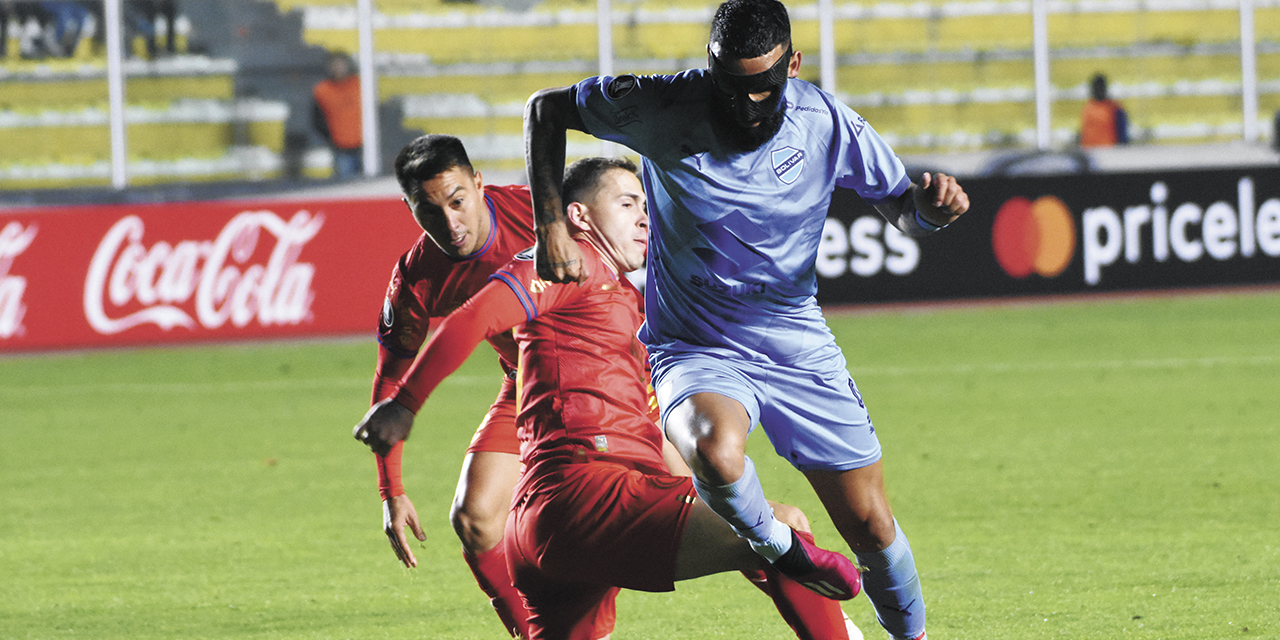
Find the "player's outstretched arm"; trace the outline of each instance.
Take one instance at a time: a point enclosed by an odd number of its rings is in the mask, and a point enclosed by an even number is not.
[[[526,168],[530,183],[537,240],[535,263],[539,277],[547,281],[560,283],[586,280],[587,275],[581,251],[570,235],[562,201],[562,183],[565,164],[566,130],[585,130],[575,103],[573,86],[538,91],[527,101],[524,118],[524,132],[526,148]]]
[[[407,526],[419,541],[425,541],[426,537],[418,518],[415,507],[407,495],[402,494],[383,501],[383,528],[398,559],[408,568],[417,567],[417,561],[410,548],[405,531]]]
[[[442,380],[458,368],[481,340],[506,331],[525,319],[526,312],[513,291],[501,281],[491,281],[488,285],[443,321],[407,374],[398,390],[390,397],[376,403],[353,429],[352,435],[378,454],[380,491],[384,499],[383,529],[398,559],[409,568],[417,565],[404,530],[409,528],[419,540],[426,540],[413,504],[404,494],[400,481],[401,442],[406,439],[413,425],[415,415],[426,399]]]

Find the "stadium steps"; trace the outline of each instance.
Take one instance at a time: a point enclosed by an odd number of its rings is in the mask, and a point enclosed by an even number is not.
[[[920,151],[1034,143],[1035,119],[1029,0],[930,1],[907,3],[837,3],[835,34],[840,63],[836,91],[887,136]],[[1113,92],[1129,109],[1134,138],[1156,142],[1239,135],[1238,17],[1234,4],[1220,0],[1103,0],[1051,3],[1053,136],[1061,145],[1073,142],[1088,77],[1100,70],[1112,77]],[[476,4],[380,2],[375,24],[381,97],[440,95],[438,102],[471,106],[407,116],[406,126],[496,139],[520,133],[519,105],[536,89],[567,84],[596,72],[595,3],[549,0],[526,12],[502,12]],[[667,72],[704,64],[706,29],[715,3],[678,0],[614,5],[619,16],[613,29],[617,72]],[[279,3],[303,12],[304,38],[311,43],[350,50],[356,47],[354,2],[316,1]],[[796,47],[808,53],[802,77],[816,82],[818,45],[816,5],[791,6]],[[1261,0],[1255,7],[1258,35],[1280,34],[1280,0]],[[1280,55],[1264,40],[1259,62],[1261,80],[1280,79]],[[1262,114],[1280,106],[1280,96],[1263,90]],[[508,155],[519,158],[523,147],[513,143]]]
[[[133,175],[181,179],[224,179],[233,166],[243,166],[254,175],[261,163],[243,161],[261,153],[280,154],[284,144],[284,123],[289,109],[283,102],[233,98],[237,63],[231,60],[185,55],[153,60],[129,59],[124,63],[128,161],[142,164]],[[6,150],[0,162],[0,188],[58,186],[59,180],[78,179],[94,180],[111,155],[106,72],[103,60],[52,59],[39,61],[7,61],[0,69],[0,147]],[[173,169],[151,168],[147,163],[175,165]],[[202,176],[194,169],[203,165],[211,172]]]
[[[181,173],[154,170],[140,171],[139,175],[172,176],[195,179],[190,167],[230,155],[246,155],[240,149],[250,148],[278,156],[283,149],[284,123],[288,110],[283,103],[248,99],[232,101],[206,100],[176,100],[160,108],[132,105],[126,107],[127,153],[130,162],[181,164],[188,160]],[[0,164],[0,188],[28,187],[33,175],[47,181],[77,173],[75,167],[86,168],[81,175],[92,177],[90,167],[109,162],[111,155],[109,115],[105,105],[69,111],[48,110],[35,113],[0,111],[0,147],[7,150]],[[207,179],[217,179],[226,174],[227,163],[221,163]],[[249,173],[258,172],[250,166]]]
[[[999,89],[980,84],[969,90],[939,90],[907,89],[900,92],[841,93],[841,97],[898,146],[913,151],[945,147],[976,148],[1035,144],[1034,87],[1015,83]],[[1238,138],[1242,131],[1237,118],[1240,88],[1238,80],[1211,77],[1193,81],[1171,75],[1147,79],[1136,75],[1131,83],[1125,77],[1113,82],[1112,91],[1132,111],[1131,134],[1135,140],[1157,143],[1179,143],[1199,137],[1208,140]],[[507,157],[520,159],[522,100],[490,101],[475,93],[410,95],[404,98],[406,124],[427,131],[447,131],[466,137],[508,137],[511,141]],[[1079,113],[1088,94],[1088,84],[1083,82],[1055,88],[1052,128],[1055,143],[1073,145],[1077,131]],[[1261,84],[1263,104],[1280,105],[1280,79]]]
[[[0,109],[17,110],[71,109],[106,104],[108,99],[105,59],[86,62],[63,59],[40,61],[5,61],[0,67]],[[126,99],[131,102],[148,103],[163,103],[178,97],[197,99],[230,99],[233,95],[233,78],[238,68],[234,61],[197,56],[179,56],[151,61],[129,59],[123,65]]]
[[[220,156],[204,158],[186,156],[175,160],[132,159],[127,164],[127,173],[131,184],[140,186],[177,182],[211,182],[248,179],[253,180],[275,178],[283,174],[285,169],[280,155],[265,147],[227,147]],[[91,162],[60,162],[35,165],[17,164],[0,166],[0,189],[42,189],[64,187],[71,185],[78,187],[110,185],[112,167],[108,161],[99,160]],[[327,177],[332,158],[327,150],[316,150],[307,154],[303,159],[302,173],[308,177],[317,179]]]
[[[381,13],[374,17],[375,43],[377,50],[429,54],[440,64],[505,60],[563,60],[595,56],[596,18],[593,5],[580,9],[549,10],[543,7],[525,12],[450,9],[443,12]],[[993,0],[984,2],[837,4],[835,36],[837,50],[846,53],[871,52],[875,53],[1030,48],[1032,24],[1029,0]],[[1142,42],[1187,44],[1238,41],[1239,23],[1235,5],[1216,0],[1111,0],[1052,3],[1048,34],[1053,48],[1121,46]],[[646,5],[615,6],[614,45],[620,58],[672,58],[705,57],[706,30],[714,3],[700,8],[650,8]],[[351,4],[301,7],[306,40],[310,43],[354,52],[357,46],[355,6]],[[793,7],[793,35],[797,47],[817,54],[817,10],[815,4]],[[1258,35],[1280,34],[1280,0],[1259,0],[1255,14]]]

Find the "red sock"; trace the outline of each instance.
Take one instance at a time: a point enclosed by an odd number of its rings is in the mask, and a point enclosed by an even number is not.
[[[762,588],[772,599],[778,611],[800,640],[848,640],[848,633],[843,612],[836,601],[820,596],[791,579],[784,576],[765,562],[766,567],[759,572],[768,578]],[[758,588],[762,586],[751,573],[743,572]],[[801,536],[813,543],[811,534],[796,532]]]
[[[507,631],[515,638],[526,639],[530,637],[528,621],[529,613],[519,592],[512,584],[508,571],[503,543],[499,542],[493,549],[477,554],[471,554],[464,551],[463,556],[484,593],[489,596],[491,603]]]

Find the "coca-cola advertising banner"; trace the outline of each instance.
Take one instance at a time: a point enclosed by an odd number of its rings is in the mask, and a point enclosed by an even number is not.
[[[10,351],[349,334],[375,331],[382,298],[395,261],[421,234],[403,203],[395,199],[374,200],[215,202],[49,208],[0,211],[0,351]]]
[[[908,238],[889,225],[872,208],[851,192],[841,190],[834,199],[818,253],[819,300],[827,304],[1051,294],[1280,283],[1280,166],[1259,168],[1031,177],[966,179],[960,181],[971,199],[972,209],[949,227],[923,239]]]

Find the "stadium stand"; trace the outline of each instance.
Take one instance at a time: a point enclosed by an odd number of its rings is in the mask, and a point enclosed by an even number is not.
[[[128,59],[124,62],[128,171],[132,184],[260,178],[278,174],[289,105],[236,92],[236,80],[242,66],[236,59],[190,52],[191,19],[171,2],[127,2],[123,6]],[[31,30],[51,32],[60,24],[69,35],[64,48],[7,40],[0,70],[0,145],[7,150],[0,164],[0,189],[16,189],[99,185],[110,183],[110,132],[101,3],[17,3],[9,3],[11,24],[18,18],[12,8],[31,9],[21,17],[40,25]],[[50,8],[66,8],[67,14],[53,14]]]
[[[836,4],[837,94],[865,116],[903,153],[1027,146],[1035,144],[1035,105],[1030,3],[1024,0],[936,0],[907,3],[867,2]],[[1176,144],[1229,140],[1242,135],[1239,20],[1236,4],[1214,0],[1082,0],[1051,3],[1050,24],[1053,143],[1073,146],[1090,75],[1104,69],[1112,80],[1112,94],[1127,105],[1135,142]],[[526,11],[506,11],[491,3],[378,1],[382,17],[375,21],[381,95],[405,95],[408,117],[416,128],[489,137],[519,135],[520,104],[535,89],[571,82],[597,71],[594,3],[548,0]],[[615,71],[666,72],[704,64],[706,29],[715,3],[656,0],[613,4]],[[277,3],[302,13],[306,41],[328,47],[355,47],[355,2],[292,0]],[[1280,2],[1263,0],[1256,5],[1262,119],[1280,106],[1280,40]],[[796,47],[808,54],[804,78],[817,82],[818,25],[816,4],[791,4]],[[512,138],[504,161],[519,164],[522,147]]]
[[[328,177],[331,155],[310,133],[310,87],[322,77],[326,50],[302,42],[300,15],[281,14],[274,3],[264,0],[145,2],[125,0],[125,23],[141,18],[151,26],[144,34],[139,25],[125,28],[126,39],[133,40],[124,63],[127,170],[131,184]],[[93,11],[82,16],[81,37],[70,50],[61,52],[24,45],[21,39],[8,38],[0,48],[6,55],[0,61],[0,146],[7,150],[0,162],[0,189],[11,190],[105,185],[111,178],[106,58]],[[401,131],[402,101],[397,98],[379,106],[386,144],[399,146],[414,132]],[[3,0],[0,6],[33,9],[20,17],[37,20],[36,32],[52,17],[34,10],[54,3]],[[130,7],[152,13],[129,12]]]
[[[328,158],[306,131],[308,89],[318,80],[327,50],[357,51],[356,0],[178,0],[173,25],[181,19],[189,52],[164,53],[177,39],[177,28],[154,28],[155,45],[134,48],[126,93],[130,108],[130,161],[155,163],[154,181],[327,175]],[[902,154],[1034,147],[1036,131],[1031,6],[1029,0],[956,0],[836,2],[837,95],[864,115]],[[570,83],[598,71],[595,3],[581,0],[375,0],[375,60],[386,147],[418,130],[462,134],[485,164],[517,172],[522,166],[521,117],[524,100],[536,89]],[[1236,2],[1225,0],[1056,0],[1049,5],[1053,145],[1073,147],[1090,75],[1103,70],[1111,80],[1111,94],[1126,105],[1134,142],[1184,144],[1238,139],[1242,135],[1239,17]],[[62,61],[22,58],[21,43],[10,37],[0,75],[0,145],[24,150],[0,161],[0,188],[44,183],[30,176],[74,174],[73,167],[91,167],[83,179],[103,180],[101,145],[105,91],[101,53],[81,47]],[[664,73],[705,64],[706,29],[715,3],[698,0],[613,1],[615,72]],[[1260,121],[1267,123],[1280,107],[1280,0],[1255,1]],[[802,77],[817,82],[819,41],[816,4],[790,3],[796,47],[807,54]],[[570,136],[571,152],[598,153],[601,146],[585,136]],[[207,165],[207,171],[164,172],[179,163]],[[190,144],[167,146],[153,129]]]

